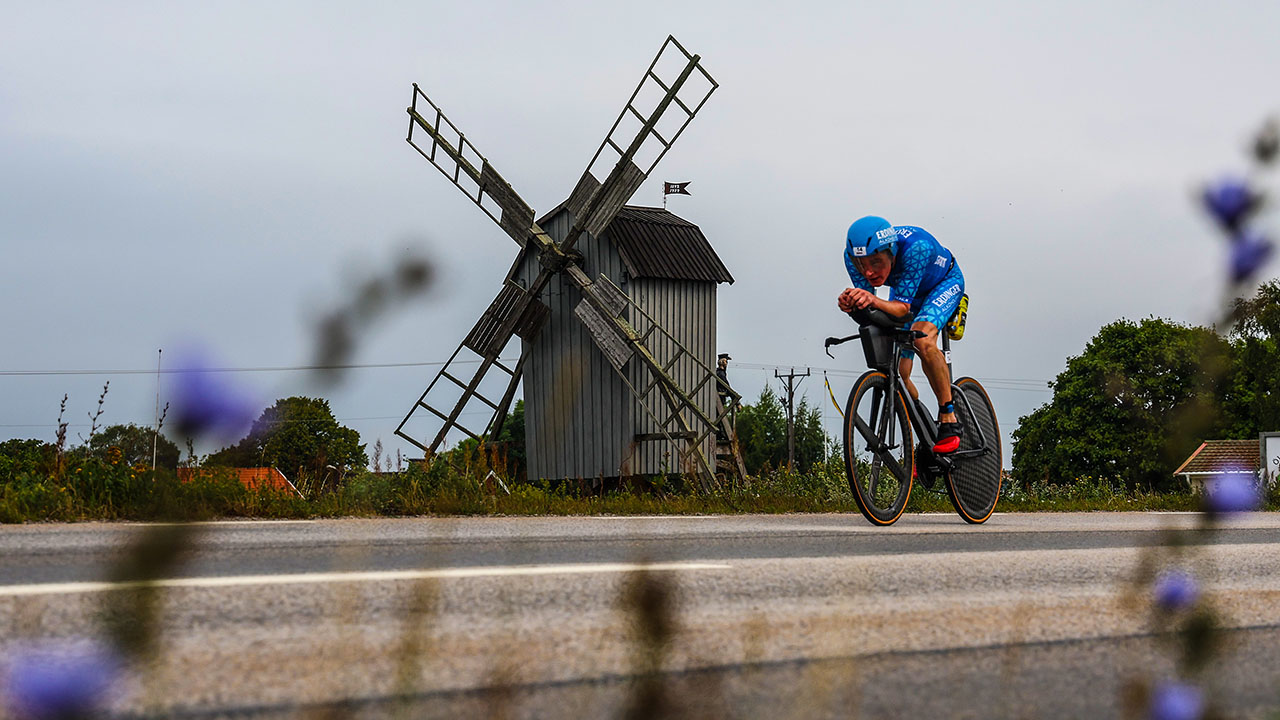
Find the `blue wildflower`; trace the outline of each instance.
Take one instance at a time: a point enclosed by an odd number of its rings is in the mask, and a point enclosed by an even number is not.
[[[196,437],[204,435],[213,435],[228,439],[234,439],[243,433],[254,417],[255,405],[247,393],[224,374],[212,369],[201,353],[189,352],[181,356],[172,403],[176,429],[184,437]]]
[[[1238,284],[1249,280],[1260,270],[1270,257],[1273,250],[1273,243],[1260,233],[1246,230],[1234,236],[1231,257],[1231,267],[1233,281]]]
[[[1161,609],[1172,612],[1187,608],[1194,604],[1199,596],[1199,588],[1193,577],[1184,571],[1175,569],[1162,572],[1157,578],[1153,587],[1153,594],[1156,605]]]
[[[1205,187],[1202,194],[1202,200],[1209,213],[1224,227],[1233,232],[1239,229],[1250,214],[1260,206],[1262,197],[1257,193],[1243,180],[1236,178],[1225,178]]]
[[[1205,510],[1212,514],[1225,514],[1256,510],[1261,505],[1261,497],[1253,478],[1247,473],[1234,472],[1222,475],[1216,481],[1209,483],[1206,489]]]
[[[1192,685],[1177,683],[1163,683],[1155,688],[1152,694],[1149,717],[1153,720],[1199,720],[1203,715],[1205,704],[1204,694],[1201,689]]]
[[[103,645],[79,643],[74,645],[49,645],[18,650],[11,655],[3,685],[3,701],[10,717],[22,720],[32,720],[99,717],[103,714],[114,693],[119,691],[124,675],[124,664],[118,654]]]

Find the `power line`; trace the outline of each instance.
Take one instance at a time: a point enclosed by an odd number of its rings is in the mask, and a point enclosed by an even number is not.
[[[403,419],[403,415],[394,415],[392,416],[343,417],[333,418],[337,423],[351,423],[365,421],[398,420]],[[44,423],[12,424],[0,424],[0,428],[41,428],[45,427],[56,428],[59,423]],[[276,421],[277,424],[306,423],[322,423],[328,421],[324,419],[290,419],[282,421]],[[135,425],[145,428],[153,427],[145,421],[127,421],[113,424],[120,425]],[[485,410],[465,411],[460,415],[492,415],[491,411]],[[69,428],[90,427],[91,423],[63,423]]]
[[[406,362],[404,363],[376,363],[352,364],[273,366],[243,367],[189,368],[144,369],[110,370],[0,370],[0,376],[53,376],[76,375],[138,375],[179,374],[195,372],[233,373],[248,372],[276,372],[332,370],[376,368],[433,367],[444,366],[446,362]],[[480,360],[455,360],[454,364],[478,364]],[[514,362],[518,358],[506,358],[505,362]]]
[[[986,387],[990,389],[1030,392],[1051,392],[1050,381],[1022,378],[990,378],[979,376],[975,377]],[[748,370],[771,371],[775,372],[796,366],[789,364],[779,364],[735,362],[736,367]],[[836,368],[813,366],[803,366],[814,370],[826,372],[831,375],[855,378],[862,375],[867,369]]]
[[[137,375],[178,374],[194,372],[235,373],[268,372],[284,372],[359,369],[375,369],[444,366],[446,362],[433,361],[427,362],[369,363],[318,365],[262,366],[200,368],[132,369],[108,370],[86,369],[56,370],[0,370],[0,377],[100,375]],[[1037,391],[1047,389],[1049,381],[1023,378],[980,378],[984,384],[1001,385],[1023,385]],[[763,363],[735,362],[735,368],[770,371],[799,367],[793,363]],[[852,377],[859,377],[866,369],[804,366],[831,374]],[[453,364],[478,364],[480,359],[472,360],[455,360]],[[504,358],[504,362],[514,362],[519,358]],[[1002,389],[1019,389],[1011,386]]]

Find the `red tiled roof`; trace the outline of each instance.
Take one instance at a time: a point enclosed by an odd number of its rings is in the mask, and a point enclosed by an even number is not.
[[[260,467],[256,468],[180,468],[176,471],[180,482],[189,482],[195,477],[209,478],[224,473],[233,473],[242,485],[251,490],[267,488],[292,494],[302,497],[300,492],[296,488],[280,471],[273,467]]]
[[[1203,443],[1173,474],[1194,473],[1247,472],[1257,472],[1260,467],[1259,440],[1211,440]]]

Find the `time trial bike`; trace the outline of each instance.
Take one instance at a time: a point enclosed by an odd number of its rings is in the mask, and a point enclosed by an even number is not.
[[[925,335],[909,328],[914,316],[895,317],[874,308],[849,312],[859,326],[859,333],[843,338],[828,337],[824,345],[829,356],[831,347],[856,339],[860,341],[869,370],[858,379],[850,393],[844,414],[843,440],[848,483],[860,512],[873,524],[885,526],[895,523],[904,511],[917,478],[927,491],[942,492],[937,486],[939,479],[959,516],[969,523],[983,523],[992,516],[1002,487],[1002,447],[996,417],[990,398],[977,379],[962,377],[951,385],[956,414],[965,427],[958,450],[945,454],[933,454],[939,427],[928,407],[912,396],[898,370],[899,351],[911,348],[916,339]],[[951,371],[949,328],[939,330],[949,375]]]

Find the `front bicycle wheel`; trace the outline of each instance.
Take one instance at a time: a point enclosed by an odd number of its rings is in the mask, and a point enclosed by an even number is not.
[[[883,373],[871,370],[860,377],[850,394],[845,413],[844,442],[847,477],[855,502],[864,516],[875,525],[890,525],[898,519],[904,510],[911,491],[913,456],[913,438],[905,399],[897,389],[890,386],[888,377]]]
[[[977,524],[985,522],[993,513],[1000,494],[1002,479],[1002,443],[993,406],[987,393],[976,379],[964,377],[954,383],[963,394],[964,398],[956,398],[957,413],[965,428],[953,467],[947,475],[946,483],[948,494],[957,512],[966,522]],[[966,457],[962,454],[967,450],[977,450],[984,447],[987,452]]]

